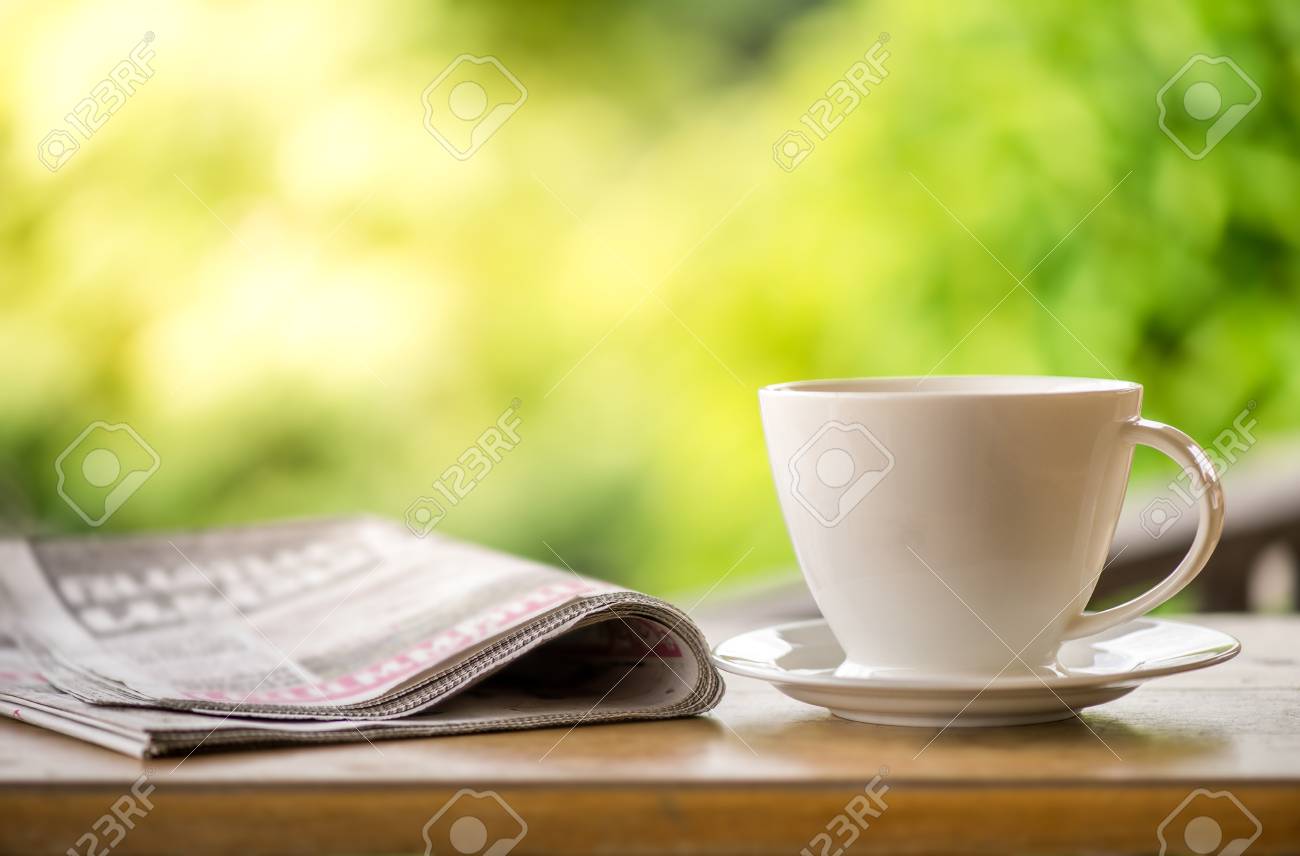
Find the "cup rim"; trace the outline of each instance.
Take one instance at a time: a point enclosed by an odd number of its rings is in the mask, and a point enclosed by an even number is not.
[[[1142,384],[1130,381],[1069,376],[1035,375],[928,375],[924,376],[892,376],[805,380],[773,384],[759,388],[760,395],[856,398],[912,398],[977,397],[1002,398],[1083,395],[1121,395],[1142,392]]]

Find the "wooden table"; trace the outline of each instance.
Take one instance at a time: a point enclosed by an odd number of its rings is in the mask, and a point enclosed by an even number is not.
[[[424,852],[424,823],[462,788],[496,792],[527,823],[527,832],[513,853],[679,852],[796,854],[829,825],[884,767],[887,807],[844,853],[1157,853],[1157,827],[1194,789],[1229,790],[1263,827],[1249,854],[1300,853],[1300,617],[1198,616],[1242,639],[1246,650],[1235,660],[1217,668],[1158,680],[1119,701],[1084,714],[1090,729],[1076,719],[1049,725],[970,731],[923,729],[870,726],[837,720],[752,680],[732,679],[725,702],[710,716],[686,720],[492,734],[330,747],[265,751],[140,762],[17,722],[0,721],[0,852],[65,853],[144,770],[152,773],[154,809],[131,829],[113,853],[299,853]],[[1208,804],[1225,826],[1238,809],[1221,797]]]

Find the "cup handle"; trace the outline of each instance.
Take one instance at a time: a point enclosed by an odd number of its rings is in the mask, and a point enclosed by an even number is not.
[[[1188,552],[1172,573],[1148,591],[1122,604],[1102,611],[1077,615],[1066,627],[1064,639],[1072,639],[1095,634],[1141,615],[1170,599],[1192,581],[1204,567],[1220,538],[1224,521],[1224,502],[1223,493],[1215,467],[1203,449],[1184,433],[1168,425],[1139,418],[1125,427],[1123,439],[1131,445],[1142,444],[1157,449],[1182,466],[1190,478],[1198,499],[1198,526],[1194,540]]]

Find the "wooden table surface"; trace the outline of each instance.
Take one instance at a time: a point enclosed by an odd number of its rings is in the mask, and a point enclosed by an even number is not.
[[[1300,853],[1300,617],[1195,616],[1242,639],[1244,652],[1217,668],[1156,680],[1120,700],[1061,723],[985,730],[930,729],[873,726],[838,720],[749,679],[730,678],[727,697],[715,713],[694,719],[521,732],[200,756],[140,762],[17,722],[0,721],[0,852],[66,853],[143,771],[154,782],[153,808],[112,852],[425,853],[424,824],[462,788],[496,792],[528,826],[514,853],[654,852],[821,853],[811,842],[882,769],[887,807],[844,853],[1157,853],[1157,828],[1193,790],[1228,791],[1263,827],[1249,854]],[[1205,797],[1199,805],[1225,828],[1248,823],[1229,799]],[[492,823],[513,824],[504,813]]]

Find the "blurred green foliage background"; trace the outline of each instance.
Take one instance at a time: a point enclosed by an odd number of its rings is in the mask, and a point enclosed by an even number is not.
[[[162,467],[109,521],[106,532],[369,510],[397,517],[517,398],[522,440],[442,521],[441,530],[574,568],[664,593],[793,564],[763,453],[755,391],[762,384],[809,377],[942,373],[1049,373],[1123,377],[1147,384],[1146,416],[1177,424],[1207,443],[1252,400],[1264,440],[1300,426],[1300,6],[1292,2],[1093,4],[862,2],[572,3],[42,2],[19,0],[0,9],[0,361],[5,377],[0,437],[5,525],[32,531],[90,531],[56,495],[53,460],[90,421],[127,422],[158,452]],[[496,56],[527,88],[528,100],[470,160],[456,160],[423,127],[422,91],[460,53]],[[1157,126],[1156,92],[1196,53],[1231,56],[1262,90],[1261,102],[1201,161],[1187,157]],[[150,31],[153,75],[55,172],[43,166],[36,147]],[[883,34],[888,75],[791,173],[773,161],[774,146]]]

